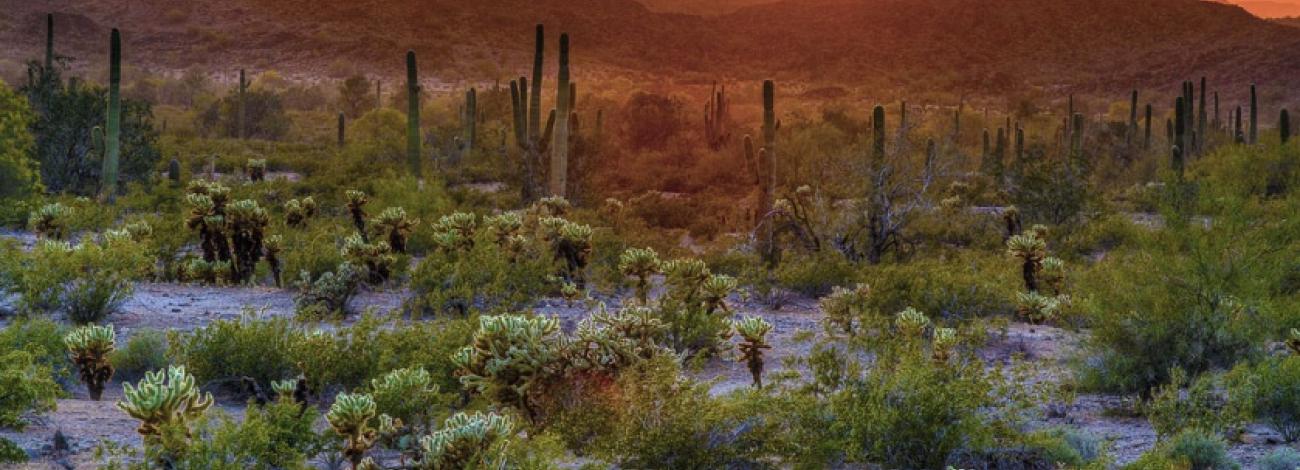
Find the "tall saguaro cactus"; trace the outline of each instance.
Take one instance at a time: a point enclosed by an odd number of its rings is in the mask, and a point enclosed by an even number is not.
[[[1278,127],[1281,145],[1287,144],[1291,135],[1291,125],[1289,113],[1286,109],[1282,109],[1280,112]]]
[[[479,118],[477,103],[477,92],[475,88],[470,88],[466,93],[465,108],[463,117],[465,138],[465,147],[466,151],[473,151],[477,138],[477,125]]]
[[[776,180],[776,138],[777,124],[774,106],[775,102],[775,86],[773,80],[766,80],[763,84],[762,92],[763,98],[763,125],[762,129],[764,146],[755,159],[752,138],[745,136],[744,143],[746,160],[750,163],[759,192],[758,205],[755,220],[760,254],[769,268],[774,268],[778,260],[774,239],[775,231],[773,224],[765,221],[773,209]]]
[[[337,119],[337,144],[339,148],[343,148],[345,145],[345,130],[346,118],[344,113],[340,112]]]
[[[106,133],[104,141],[103,167],[102,171],[103,183],[103,195],[109,203],[114,202],[117,193],[118,165],[120,150],[121,107],[120,87],[121,77],[121,38],[119,30],[115,28],[111,31],[110,46],[109,91],[106,121]]]
[[[248,86],[248,82],[246,79],[246,74],[244,69],[240,69],[239,76],[237,103],[237,128],[237,136],[241,141],[247,137],[246,106],[246,93]]]
[[[872,177],[875,177],[875,175],[884,164],[886,144],[885,111],[883,106],[876,106],[873,110],[872,129],[873,127],[872,156],[871,165]]]
[[[1208,128],[1207,95],[1207,79],[1203,76],[1200,83],[1199,105],[1197,119],[1197,128],[1196,132],[1197,138],[1197,147],[1198,155],[1203,154],[1207,146]]]
[[[1186,145],[1187,109],[1186,97],[1180,97],[1176,100],[1174,126],[1175,143],[1172,147],[1172,158],[1171,163],[1172,167],[1180,177],[1183,173],[1185,152],[1184,145]]]
[[[729,109],[726,98],[726,87],[724,83],[720,91],[715,81],[705,106],[704,119],[706,140],[711,149],[717,150],[726,145],[730,137],[727,127]]]
[[[413,175],[417,178],[421,177],[421,165],[422,141],[420,133],[420,101],[421,87],[419,82],[418,69],[415,52],[409,49],[406,56],[408,105],[407,134],[407,161]]]
[[[1126,142],[1127,144],[1132,145],[1134,137],[1138,129],[1138,90],[1133,90],[1131,95],[1130,108],[1130,116]]]
[[[54,52],[54,18],[53,14],[47,14],[46,46],[45,51],[44,65],[45,73],[48,73],[53,70],[55,57]]]
[[[1150,150],[1151,145],[1152,125],[1152,118],[1153,110],[1152,105],[1148,103],[1145,107],[1145,126],[1143,150]]]
[[[544,26],[538,23],[535,35],[535,49],[531,84],[525,76],[511,82],[511,95],[516,145],[521,149],[524,166],[524,180],[521,186],[523,200],[528,201],[534,200],[545,188],[539,187],[538,168],[542,157],[550,148],[555,124],[556,112],[550,113],[544,126],[541,115],[541,99],[544,63]]]
[[[559,68],[557,78],[556,114],[554,139],[551,145],[550,172],[549,178],[550,184],[549,192],[551,196],[565,197],[567,186],[570,129],[569,125],[572,101],[575,97],[571,95],[573,90],[570,85],[569,54],[570,47],[568,34],[561,34],[559,48]]]
[[[1248,142],[1253,145],[1258,143],[1258,105],[1257,100],[1256,85],[1252,84],[1250,87],[1250,117],[1249,140]]]

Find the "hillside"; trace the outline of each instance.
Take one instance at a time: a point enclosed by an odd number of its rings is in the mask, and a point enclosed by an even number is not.
[[[40,46],[44,10],[54,10],[60,26],[60,52],[94,62],[101,55],[108,25],[119,25],[126,35],[129,63],[168,69],[198,68],[225,69],[237,64],[317,77],[350,68],[363,73],[397,76],[403,49],[418,50],[424,68],[441,76],[486,80],[510,77],[527,68],[534,22],[545,22],[553,40],[557,31],[571,32],[579,75],[609,68],[655,76],[671,72],[678,81],[722,77],[751,80],[769,77],[888,90],[941,87],[969,93],[1000,93],[1025,86],[1115,91],[1135,87],[1169,86],[1194,75],[1207,75],[1215,84],[1238,86],[1267,77],[1300,77],[1300,31],[1259,19],[1237,6],[1191,0],[1100,0],[1084,2],[1045,2],[1030,0],[792,0],[757,4],[715,17],[655,12],[632,0],[498,0],[475,2],[452,0],[234,0],[223,2],[148,0],[51,0],[49,6],[24,4],[10,6],[13,14],[0,21],[0,41],[18,46],[3,53],[10,60],[34,57]],[[1267,84],[1292,89],[1290,83]]]

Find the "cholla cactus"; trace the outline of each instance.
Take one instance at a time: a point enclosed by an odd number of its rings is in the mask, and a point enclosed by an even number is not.
[[[536,202],[530,209],[538,218],[551,217],[562,217],[566,215],[571,208],[571,204],[565,199],[559,196],[553,196],[544,198]]]
[[[270,221],[269,214],[253,200],[240,200],[228,206],[226,219],[228,223],[227,231],[233,248],[234,260],[234,282],[241,283],[250,280],[255,272],[256,265],[263,255],[264,232]]]
[[[650,277],[660,272],[662,263],[656,251],[651,248],[630,248],[620,255],[618,269],[623,276],[636,278],[635,295],[640,305],[647,305],[650,286]]]
[[[576,283],[579,288],[585,288],[585,271],[592,248],[591,240],[593,232],[590,226],[573,223],[567,221],[559,227],[558,235],[552,242],[557,260],[563,261],[566,269],[566,278],[570,281]]]
[[[210,393],[205,395],[198,390],[193,376],[187,373],[183,366],[173,366],[164,371],[147,372],[144,378],[135,386],[124,384],[124,399],[116,403],[116,407],[142,422],[136,431],[148,442],[159,440],[163,426],[174,425],[185,426],[188,421],[199,418],[214,402]]]
[[[909,307],[896,315],[894,324],[896,329],[901,336],[909,338],[919,338],[923,336],[926,330],[930,325],[930,320],[925,314],[913,308]]]
[[[355,295],[364,274],[347,261],[340,264],[336,271],[323,273],[314,281],[308,271],[301,271],[298,284],[299,292],[295,297],[295,305],[298,312],[309,317],[321,317],[331,314],[347,314],[347,302]]]
[[[260,182],[265,180],[265,178],[267,163],[266,159],[248,159],[245,166],[245,171],[249,180],[253,182]]]
[[[377,431],[371,427],[370,421],[376,417],[377,406],[373,398],[366,394],[356,394],[340,393],[326,415],[326,419],[333,430],[344,439],[344,446],[343,455],[352,463],[354,470],[358,469],[366,452],[374,445],[377,438]]]
[[[1004,222],[1005,228],[1004,242],[1022,231],[1022,227],[1021,214],[1019,210],[1016,206],[1009,206],[1002,212],[1002,218]]]
[[[867,284],[857,284],[852,290],[837,286],[833,288],[831,293],[819,301],[820,306],[825,315],[826,320],[830,325],[841,328],[846,334],[853,335],[854,320],[866,313],[867,304],[871,291]]]
[[[1022,274],[1027,292],[1034,292],[1038,291],[1037,273],[1041,267],[1041,263],[1046,256],[1046,243],[1040,238],[1031,232],[1011,237],[1007,242],[1007,249],[1009,254],[1021,260],[1022,264]]]
[[[477,217],[471,213],[457,212],[452,214],[441,217],[437,223],[433,225],[435,243],[443,250],[450,253],[457,252],[467,252],[473,248],[475,241],[475,233],[477,229]]]
[[[546,367],[551,364],[557,353],[555,342],[560,323],[551,317],[513,315],[481,316],[480,325],[470,345],[453,354],[452,360],[457,369],[456,373],[467,390],[487,395],[497,403],[514,406],[532,416],[533,410],[530,396],[536,383],[544,376]]]
[[[1049,256],[1044,258],[1040,265],[1039,273],[1040,278],[1052,291],[1056,295],[1062,295],[1064,291],[1066,274],[1065,264],[1061,259]]]
[[[105,386],[114,374],[114,368],[110,362],[108,356],[115,348],[115,333],[112,325],[103,326],[87,325],[73,331],[64,337],[64,342],[69,351],[71,359],[78,369],[80,379],[87,387],[90,398],[95,401],[100,401]]]
[[[211,263],[199,258],[189,260],[183,267],[183,274],[182,278],[187,281],[196,281],[206,283],[216,283],[216,276]]]
[[[421,467],[433,470],[454,470],[471,468],[482,469],[505,468],[505,451],[514,428],[513,420],[506,416],[490,413],[477,412],[471,415],[461,412],[445,420],[443,429],[421,439],[420,446],[422,451]]]
[[[396,419],[398,423],[414,426],[418,429],[427,428],[438,399],[439,387],[433,383],[432,375],[423,368],[404,368],[391,371],[371,381],[370,388],[379,412]]]
[[[283,287],[281,262],[279,256],[283,248],[283,238],[279,235],[274,235],[266,238],[263,242],[264,255],[272,273],[275,285],[278,288]]]
[[[725,301],[728,296],[737,289],[738,283],[734,277],[723,275],[712,275],[701,284],[701,297],[706,307],[706,313],[711,314],[719,311],[727,313],[731,312]]]
[[[615,313],[606,312],[602,304],[598,310],[582,323],[590,323],[593,328],[598,327],[615,331],[618,336],[631,339],[636,342],[637,346],[642,352],[643,358],[656,349],[656,345],[663,337],[669,328],[658,316],[653,309],[641,306],[631,307],[622,309]],[[579,328],[583,328],[581,322]]]
[[[344,193],[347,200],[347,207],[351,216],[354,226],[359,234],[364,238],[366,233],[365,221],[366,215],[364,211],[364,206],[370,201],[364,192],[357,190],[348,190]]]
[[[735,330],[740,336],[742,340],[738,347],[741,354],[739,360],[746,363],[752,376],[754,387],[762,388],[763,356],[763,350],[772,348],[766,342],[766,335],[772,330],[773,326],[765,320],[759,317],[746,317],[732,324]]]
[[[1056,318],[1060,311],[1061,304],[1058,298],[1041,294],[1037,292],[1017,293],[1017,313],[1028,322],[1032,324],[1041,324],[1052,320]]]
[[[73,210],[67,206],[57,202],[42,206],[31,214],[27,223],[28,227],[40,237],[55,240],[63,240],[68,234],[68,224],[73,214]]]
[[[415,226],[419,224],[419,219],[409,219],[406,212],[402,207],[389,207],[383,211],[374,220],[377,229],[382,233],[386,233],[388,242],[394,251],[398,253],[406,253],[407,239]]]
[[[1040,224],[1034,224],[1028,231],[1038,238],[1044,240],[1046,240],[1049,233],[1049,229],[1046,225]]]
[[[612,378],[620,371],[644,358],[652,356],[660,351],[652,341],[644,341],[640,338],[625,334],[625,330],[612,325],[611,321],[625,321],[620,318],[611,318],[605,311],[601,310],[579,323],[574,335],[563,339],[561,343],[562,370],[569,377],[585,377],[598,376]]]
[[[523,225],[523,219],[521,215],[516,212],[508,212],[495,216],[483,218],[483,225],[489,232],[499,246],[505,247],[510,238],[520,235]]]
[[[147,222],[141,221],[125,224],[122,229],[128,234],[130,240],[137,242],[142,242],[148,240],[153,236],[154,230],[152,226]]]
[[[958,343],[956,330],[952,328],[936,328],[934,331],[932,345],[932,357],[937,362],[947,362]]]
[[[577,284],[570,282],[564,282],[561,287],[561,294],[571,308],[574,302],[584,299],[586,297],[583,289],[579,288]]]
[[[379,241],[372,243],[367,242],[360,234],[353,234],[344,240],[342,250],[343,257],[355,266],[364,266],[368,271],[367,282],[373,285],[378,285],[386,282],[397,259],[388,243],[384,241]]]
[[[284,209],[286,226],[294,228],[305,228],[309,220],[314,217],[316,209],[315,201],[310,196],[302,199],[292,199],[286,202]]]
[[[684,258],[670,261],[662,265],[667,285],[675,290],[688,293],[692,297],[700,285],[710,277],[711,273],[706,263],[700,260],[691,258]]]
[[[965,207],[965,201],[961,196],[955,195],[953,196],[947,197],[940,200],[940,208],[946,211],[955,211]]]

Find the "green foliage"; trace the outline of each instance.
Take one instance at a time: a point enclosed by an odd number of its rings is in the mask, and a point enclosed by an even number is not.
[[[837,328],[850,335],[854,333],[854,324],[867,314],[867,303],[871,293],[870,287],[865,284],[858,284],[852,290],[841,287],[834,287],[831,293],[819,300],[819,306],[824,314],[828,329],[832,327]]]
[[[63,81],[58,71],[50,70],[38,75],[40,79],[21,88],[20,93],[25,94],[37,117],[31,127],[42,180],[48,190],[88,196],[93,195],[100,189],[105,154],[96,152],[92,140],[92,129],[106,126],[108,94],[104,87],[79,80]],[[119,182],[148,181],[162,156],[157,148],[158,134],[153,127],[153,111],[149,102],[126,99],[121,104]]]
[[[342,262],[334,272],[325,272],[313,280],[310,273],[304,270],[301,274],[298,284],[299,291],[295,297],[295,307],[297,315],[310,319],[326,318],[346,315],[348,311],[348,303],[356,294],[365,275],[348,262]]]
[[[315,431],[315,423],[321,416],[313,407],[304,408],[291,401],[277,401],[263,405],[253,405],[247,409],[242,422],[222,413],[215,417],[202,417],[193,427],[194,438],[190,439],[181,459],[175,464],[179,468],[201,468],[226,470],[245,469],[271,470],[276,469],[310,469],[308,462],[328,448],[329,441]]]
[[[16,318],[2,329],[0,329],[0,354],[12,351],[25,351],[38,364],[49,369],[56,381],[63,382],[73,379],[73,364],[68,359],[64,338],[68,328],[46,317],[33,317],[29,316]]]
[[[1255,469],[1260,470],[1293,470],[1300,467],[1300,452],[1288,447],[1284,447],[1273,451],[1266,456],[1255,463]]]
[[[280,140],[290,131],[290,120],[284,108],[283,99],[272,90],[255,88],[241,94],[233,93],[214,101],[205,108],[199,111],[195,118],[195,126],[202,135],[215,138],[245,138],[271,140]],[[240,133],[240,96],[242,94],[246,120],[244,133]]]
[[[1233,386],[1229,392],[1234,400],[1240,402],[1238,406],[1249,409],[1255,418],[1274,428],[1288,441],[1295,441],[1300,438],[1300,395],[1295,392],[1300,389],[1300,357],[1293,354],[1282,357],[1269,358],[1253,366],[1241,364],[1231,372],[1229,381]]]
[[[131,295],[134,280],[149,272],[150,262],[140,244],[124,234],[108,232],[102,242],[85,240],[74,246],[64,242],[42,241],[31,252],[18,254],[14,290],[21,295],[20,308],[27,313],[48,313],[61,310],[74,322],[81,324],[101,321]]]
[[[30,414],[37,414],[53,410],[56,404],[55,400],[61,393],[60,387],[54,380],[50,368],[37,362],[33,355],[21,350],[11,350],[0,353],[0,390],[6,390],[0,397],[0,427],[21,430],[28,424],[24,418]]]
[[[1005,258],[978,254],[965,254],[952,259],[918,259],[905,263],[876,265],[868,268],[861,277],[872,285],[872,294],[869,299],[867,311],[881,314],[900,311],[908,307],[913,307],[939,318],[973,318],[1005,315],[1015,311],[1011,300],[1020,284],[1016,273],[1006,268]]]
[[[303,335],[284,318],[260,319],[250,313],[246,313],[242,318],[235,320],[218,320],[187,334],[174,331],[168,333],[168,356],[176,364],[183,366],[203,384],[216,380],[229,380],[248,377],[265,386],[274,380],[279,380],[296,375],[295,358],[291,354]]]
[[[780,286],[809,297],[817,297],[829,294],[834,286],[850,284],[858,278],[858,272],[850,261],[836,250],[824,250],[810,255],[785,260],[778,266],[775,276]]]
[[[1169,439],[1158,444],[1155,449],[1145,454],[1137,461],[1123,468],[1137,470],[1159,468],[1187,468],[1191,470],[1234,470],[1241,467],[1227,455],[1227,444],[1220,438],[1211,433],[1195,429],[1187,429]]]
[[[370,392],[376,402],[378,413],[397,419],[404,425],[412,428],[417,432],[431,428],[433,418],[443,401],[438,386],[434,384],[431,375],[423,369],[412,369],[404,368],[391,371],[384,375],[371,381]]]
[[[726,299],[737,284],[728,276],[712,274],[707,265],[698,259],[685,258],[666,262],[662,266],[665,278],[666,291],[655,307],[661,320],[668,328],[666,339],[668,346],[681,353],[707,357],[726,348],[725,341],[730,338],[731,327]]]
[[[42,192],[39,164],[35,154],[35,139],[29,130],[36,118],[24,97],[16,93],[5,84],[0,81],[0,124],[0,200],[10,201],[32,197]]]
[[[145,372],[167,368],[169,364],[166,356],[167,348],[166,336],[163,332],[156,330],[140,330],[133,333],[127,341],[125,347],[114,350],[109,356],[109,361],[116,370],[116,375],[124,380],[137,380],[143,376]]]
[[[1250,419],[1250,405],[1240,398],[1231,395],[1240,392],[1235,390],[1223,392],[1225,388],[1221,377],[1207,374],[1191,380],[1179,369],[1170,372],[1170,382],[1157,388],[1145,410],[1149,421],[1159,438],[1168,438],[1185,429],[1197,429],[1220,435],[1230,435],[1245,425]]]
[[[434,227],[434,243],[439,247],[414,269],[411,276],[411,288],[415,294],[412,304],[418,311],[426,313],[455,313],[463,316],[476,311],[500,311],[522,306],[550,291],[553,286],[546,278],[556,271],[556,261],[547,252],[551,249],[538,237],[526,233],[522,216],[509,213],[483,219],[483,224],[472,224],[473,214],[462,213],[445,216]]]

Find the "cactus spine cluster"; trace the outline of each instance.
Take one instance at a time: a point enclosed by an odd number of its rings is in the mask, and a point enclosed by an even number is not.
[[[414,50],[409,50],[406,56],[408,109],[407,114],[407,161],[413,175],[417,178],[422,176],[421,164],[422,142],[420,131],[420,101],[421,87],[419,80],[416,56]]]
[[[121,39],[120,32],[116,29],[112,29],[110,43],[110,56],[108,106],[106,120],[106,133],[104,137],[103,170],[103,195],[110,204],[115,200],[117,191],[118,173],[118,164],[120,152],[120,133],[122,112],[121,105],[120,85],[121,81]]]

